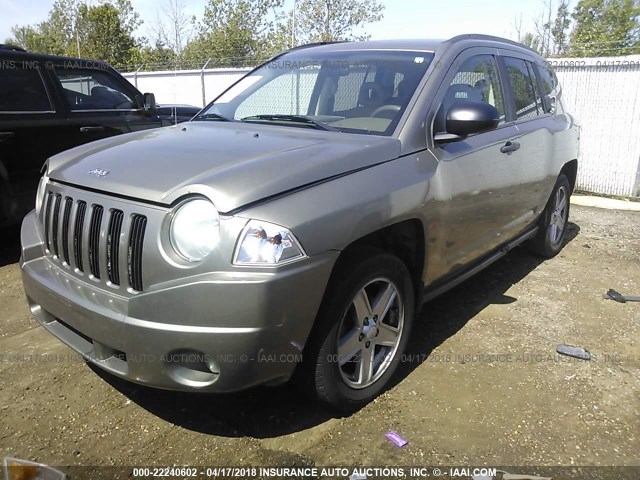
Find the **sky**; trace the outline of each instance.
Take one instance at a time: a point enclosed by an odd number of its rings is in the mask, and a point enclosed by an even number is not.
[[[515,19],[522,19],[523,31],[533,30],[533,19],[538,17],[543,10],[543,0],[448,0],[380,0],[385,6],[384,17],[380,22],[369,24],[364,31],[374,39],[420,38],[447,38],[464,33],[483,33],[516,39]],[[0,0],[0,43],[10,36],[12,26],[34,24],[46,19],[54,0]],[[133,6],[145,21],[137,33],[148,38],[153,37],[153,25],[157,18],[160,6],[164,0],[132,0]],[[201,17],[207,0],[183,0],[187,14]],[[285,9],[291,9],[294,0],[285,0]],[[88,3],[97,3],[98,0],[89,0]]]

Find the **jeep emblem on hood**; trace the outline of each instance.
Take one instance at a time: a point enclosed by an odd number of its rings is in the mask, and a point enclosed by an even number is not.
[[[109,174],[109,171],[96,168],[97,169],[93,169],[88,172],[89,174],[98,176],[99,177],[103,177]]]

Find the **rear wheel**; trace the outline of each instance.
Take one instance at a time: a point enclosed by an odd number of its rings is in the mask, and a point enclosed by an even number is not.
[[[343,411],[349,411],[364,405],[382,392],[388,385],[399,364],[407,342],[414,315],[414,295],[409,273],[404,263],[394,256],[384,253],[376,253],[366,259],[354,259],[340,269],[343,275],[334,275],[333,284],[329,286],[305,355],[305,380],[312,393],[323,402]]]
[[[558,178],[552,194],[540,219],[538,224],[539,228],[537,235],[532,239],[526,245],[530,251],[538,255],[546,258],[550,258],[554,256],[562,249],[566,235],[569,216],[571,188],[568,179],[563,173]]]

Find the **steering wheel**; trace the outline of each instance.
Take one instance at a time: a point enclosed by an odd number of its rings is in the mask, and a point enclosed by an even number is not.
[[[399,112],[401,108],[399,105],[394,105],[390,104],[388,105],[383,105],[377,108],[371,113],[370,117],[393,118],[397,112]],[[383,114],[391,114],[388,116]]]
[[[381,85],[374,82],[364,82],[360,88],[360,92],[358,98],[358,104],[362,106],[373,106],[382,103],[385,96],[385,93]]]

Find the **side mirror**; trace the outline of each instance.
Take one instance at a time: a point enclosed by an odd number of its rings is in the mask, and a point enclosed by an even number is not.
[[[143,100],[143,107],[145,111],[155,111],[156,109],[156,104],[155,97],[153,93],[144,93]]]
[[[496,108],[491,105],[484,102],[474,101],[457,101],[452,105],[447,113],[446,120],[446,133],[437,133],[434,138],[435,141],[445,142],[449,142],[462,139],[471,134],[481,133],[495,129],[499,125],[500,115]]]

